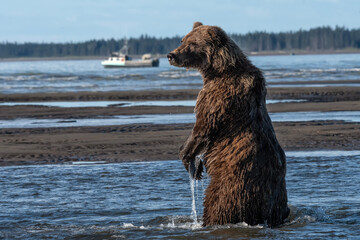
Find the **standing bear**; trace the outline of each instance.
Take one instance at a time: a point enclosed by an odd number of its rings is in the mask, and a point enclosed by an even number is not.
[[[286,169],[286,158],[283,150],[278,142],[266,108],[266,95],[265,80],[260,70],[251,63],[235,43],[227,35],[221,28],[214,26],[208,26],[195,21],[192,31],[183,38],[180,46],[167,55],[170,64],[178,67],[193,68],[199,70],[203,79],[203,87],[199,93],[195,109],[196,121],[191,134],[180,149],[180,157],[186,169],[193,178],[201,179],[204,165],[210,178],[210,183],[205,193],[203,222],[204,226],[244,222],[251,225],[264,224],[273,227],[280,225],[289,214],[285,179]]]

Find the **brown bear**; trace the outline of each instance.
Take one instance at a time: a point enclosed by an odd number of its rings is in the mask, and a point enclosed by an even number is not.
[[[277,140],[266,106],[266,95],[265,80],[261,71],[252,64],[236,44],[227,35],[222,29],[216,26],[208,26],[195,21],[192,31],[183,38],[180,46],[167,55],[170,64],[179,67],[194,68],[200,71],[203,79],[203,87],[199,93],[195,107],[196,121],[189,137],[180,149],[180,157],[191,176],[197,179],[202,179],[203,164],[210,178],[210,183],[205,192],[203,226],[245,222],[250,225],[265,224],[272,227],[282,224],[289,214],[285,179],[286,169],[286,160],[284,152]]]

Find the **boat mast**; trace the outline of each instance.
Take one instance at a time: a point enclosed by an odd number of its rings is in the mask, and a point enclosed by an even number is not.
[[[119,52],[121,53],[119,54],[128,55],[128,49],[129,49],[128,45],[128,41],[126,37],[125,36],[124,44],[125,45],[121,48]]]

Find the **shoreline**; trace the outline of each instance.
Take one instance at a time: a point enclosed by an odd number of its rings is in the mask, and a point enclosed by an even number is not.
[[[243,51],[248,56],[270,56],[293,55],[321,55],[344,54],[360,54],[360,49],[342,49],[338,50],[319,50],[315,51],[301,50],[295,50],[273,51],[269,51],[251,52]],[[0,58],[0,62],[12,62],[33,61],[60,61],[83,60],[105,60],[110,56],[65,56],[63,57],[24,57],[4,58]],[[159,58],[166,58],[166,54],[152,54]],[[142,55],[131,55],[135,58],[141,58]]]

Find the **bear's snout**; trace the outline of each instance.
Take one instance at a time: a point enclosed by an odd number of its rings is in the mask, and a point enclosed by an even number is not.
[[[175,54],[173,53],[169,53],[167,56],[168,60],[170,64],[174,64],[173,63],[175,60]]]

